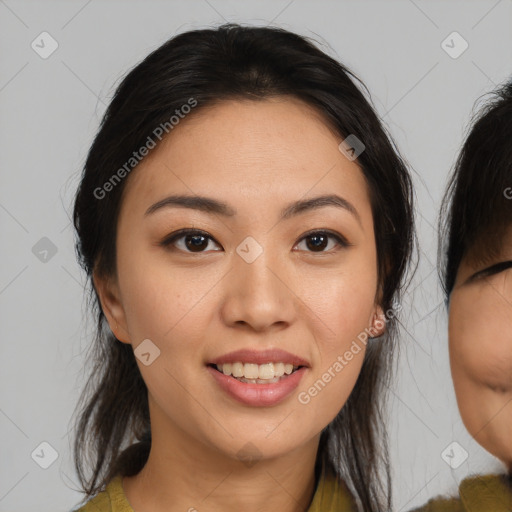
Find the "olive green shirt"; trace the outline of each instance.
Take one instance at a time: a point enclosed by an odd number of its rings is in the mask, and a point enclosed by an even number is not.
[[[410,512],[512,512],[512,489],[509,482],[507,482],[507,477],[502,475],[487,475],[485,476],[477,476],[463,480],[459,487],[459,497],[450,499],[444,498],[436,498],[431,500],[425,505]]]
[[[317,486],[310,506],[307,512],[354,512],[357,510],[352,497],[346,486],[341,483],[335,478],[330,471],[326,474],[322,473]],[[112,479],[103,491],[99,493],[75,512],[134,512],[124,493],[122,485],[122,477],[119,475]]]

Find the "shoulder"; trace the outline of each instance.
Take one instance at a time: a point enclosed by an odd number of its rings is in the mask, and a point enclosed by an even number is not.
[[[503,511],[507,512],[512,509],[512,488],[505,475],[486,475],[484,476],[477,476],[464,480],[461,484],[459,490],[461,499],[467,508],[476,505],[497,512]]]
[[[423,506],[410,511],[411,512],[464,512],[467,510],[463,506],[462,502],[457,498],[444,498],[438,497],[430,500]]]
[[[459,487],[459,498],[448,499],[442,498],[436,498],[431,500],[425,505],[409,512],[469,512],[475,510],[487,510],[495,512],[509,512],[512,508],[512,489],[507,482],[505,477],[500,475],[482,475],[468,478],[462,481]]]
[[[124,493],[122,485],[122,477],[118,474],[109,482],[104,491],[100,492],[81,507],[73,512],[134,512],[129,503]]]
[[[356,506],[352,495],[346,485],[338,479],[332,470],[323,468],[322,472],[315,491],[312,502],[307,512],[351,512],[356,510]]]

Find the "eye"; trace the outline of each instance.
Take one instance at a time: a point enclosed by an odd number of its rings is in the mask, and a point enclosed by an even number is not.
[[[161,246],[166,247],[173,246],[184,252],[200,253],[205,252],[210,241],[219,246],[208,233],[200,230],[183,229],[173,233],[160,242]],[[335,240],[334,244],[343,247],[347,247],[351,245],[345,238],[338,234],[330,231],[323,230],[321,231],[312,231],[303,236],[297,246],[304,241],[306,241],[306,250],[310,252],[331,252],[324,250],[329,244],[329,239]]]
[[[472,281],[478,279],[484,278],[498,273],[503,271],[509,268],[512,268],[512,261],[506,261],[495,264],[491,265],[491,266],[477,272],[471,276],[470,280]]]
[[[183,252],[189,252],[196,253],[205,252],[203,249],[207,248],[209,241],[213,241],[216,244],[211,236],[207,233],[200,230],[182,229],[165,238],[159,245],[166,247],[174,245]],[[176,242],[181,242],[184,238],[184,244],[179,244]]]
[[[347,247],[351,245],[344,237],[337,233],[326,230],[321,231],[313,231],[308,233],[301,238],[300,242],[305,241],[307,249],[311,249],[310,253],[311,252],[331,252],[331,250],[325,251],[325,247],[329,245],[329,239],[335,240],[335,245],[343,247]],[[306,241],[310,239],[310,244]]]

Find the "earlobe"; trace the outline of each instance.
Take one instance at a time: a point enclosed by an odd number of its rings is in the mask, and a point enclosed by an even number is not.
[[[384,314],[381,306],[376,306],[372,318],[370,330],[372,334],[372,338],[376,338],[382,336],[386,331],[386,318]]]
[[[93,280],[94,286],[100,299],[101,307],[113,334],[121,342],[129,344],[130,342],[126,326],[126,319],[117,284],[111,279],[107,277],[100,277],[96,274],[93,274]]]

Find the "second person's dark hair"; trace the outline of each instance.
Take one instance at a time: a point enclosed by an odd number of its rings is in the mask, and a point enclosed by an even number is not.
[[[473,262],[483,262],[497,254],[501,248],[506,228],[512,225],[512,80],[491,92],[491,97],[477,114],[457,160],[443,199],[439,221],[439,267],[447,304],[455,282],[458,269],[463,257],[470,255]]]

